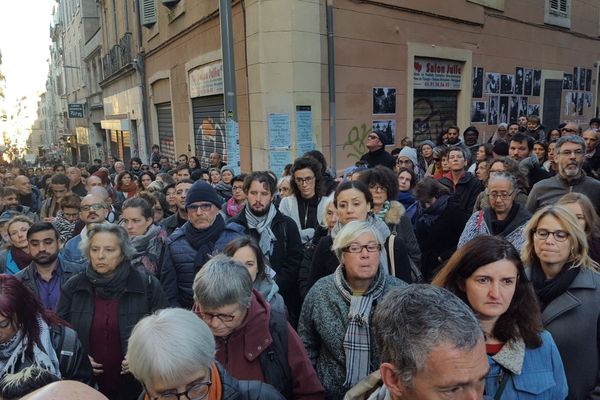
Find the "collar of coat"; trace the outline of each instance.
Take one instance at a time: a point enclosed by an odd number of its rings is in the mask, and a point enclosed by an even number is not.
[[[498,353],[491,357],[495,361],[500,365],[515,375],[520,375],[523,366],[525,353],[525,344],[522,338],[517,338],[519,339],[507,342]]]

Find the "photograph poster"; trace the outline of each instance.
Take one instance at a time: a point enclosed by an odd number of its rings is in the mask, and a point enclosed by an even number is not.
[[[527,114],[530,115],[534,115],[539,116],[540,106],[539,104],[528,104],[528,109]]]
[[[514,94],[521,95],[523,94],[524,78],[524,68],[522,67],[516,67],[515,74],[515,83]]]
[[[471,118],[471,123],[485,123],[487,120],[487,116],[486,101],[472,101]]]
[[[534,70],[533,73],[533,84],[532,95],[535,96],[540,96],[541,90],[541,70]]]
[[[385,141],[384,145],[391,145],[395,144],[396,136],[396,120],[395,119],[391,120],[372,120],[372,132],[382,132],[385,137]]]
[[[521,116],[528,116],[528,97],[524,96],[520,96],[522,97],[519,97],[518,114],[519,118]]]
[[[509,121],[515,121],[518,119],[519,113],[518,115],[519,107],[519,97],[517,96],[510,96],[509,119]]]
[[[483,90],[484,72],[483,67],[473,67],[473,88],[472,97],[475,98],[479,98],[483,97]]]
[[[496,94],[500,93],[500,74],[498,73],[487,73],[486,75],[485,86],[485,93],[488,94]]]
[[[530,96],[532,95],[533,79],[533,73],[532,69],[525,69],[524,88],[523,95]]]
[[[499,114],[499,97],[497,96],[490,96],[489,98],[488,113],[488,125],[496,125],[500,122],[498,122]]]
[[[584,89],[585,91],[586,79],[586,69],[582,67],[580,67],[579,72],[579,90],[583,91]]]
[[[499,112],[499,123],[508,123],[508,100],[509,100],[508,96],[501,96],[500,98],[499,105],[500,103]]]
[[[574,67],[573,71],[572,90],[579,90],[579,67]]]
[[[396,89],[387,87],[377,87],[373,89],[373,114],[396,114]]]
[[[573,74],[564,73],[563,76],[563,87],[562,85],[563,90],[572,90],[573,84]]]
[[[585,89],[587,92],[591,91],[591,84],[592,70],[590,69],[586,69]]]
[[[514,75],[508,74],[502,74],[501,77],[501,94],[513,94],[514,90]]]

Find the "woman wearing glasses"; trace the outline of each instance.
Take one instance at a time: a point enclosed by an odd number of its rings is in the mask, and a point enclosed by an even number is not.
[[[467,222],[461,235],[457,247],[459,248],[472,239],[478,236],[485,235],[491,235],[504,237],[520,252],[525,240],[523,233],[524,228],[531,215],[523,206],[515,202],[516,190],[517,185],[516,180],[513,176],[505,172],[499,172],[491,175],[488,181],[487,187],[485,192],[488,197],[489,206],[472,214]]]
[[[406,285],[406,283],[386,273],[380,262],[380,254],[384,238],[370,222],[354,221],[346,224],[336,235],[332,248],[339,261],[338,266],[333,273],[319,280],[308,293],[303,304],[298,331],[310,358],[324,387],[327,399],[343,399],[345,392],[380,366],[379,353],[375,347],[370,324],[377,303],[391,288]]]
[[[226,222],[236,217],[243,209],[245,204],[246,196],[245,192],[243,190],[243,185],[246,174],[243,173],[234,177],[233,176],[231,183],[232,197],[225,202],[221,208],[221,212],[224,216]]]
[[[569,390],[569,398],[576,399],[597,398],[600,391],[600,275],[596,272],[598,265],[588,256],[588,245],[585,233],[572,213],[561,205],[543,207],[534,214],[525,229],[526,241],[521,255],[541,306],[543,326],[552,334],[560,353],[565,369]]]

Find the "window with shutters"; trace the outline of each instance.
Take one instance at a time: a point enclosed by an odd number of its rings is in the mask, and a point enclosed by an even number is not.
[[[546,24],[558,26],[566,28],[571,28],[571,4],[572,0],[545,0],[545,10],[544,21]]]
[[[157,9],[156,0],[142,0],[141,7],[141,15],[142,25],[146,27],[150,27],[157,22]]]

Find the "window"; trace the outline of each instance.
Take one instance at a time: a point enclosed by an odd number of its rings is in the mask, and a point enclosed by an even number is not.
[[[141,9],[142,20],[142,24],[146,27],[150,27],[157,22],[157,11],[156,0],[142,0]]]
[[[558,26],[566,28],[571,28],[571,0],[545,0],[545,10],[544,21],[546,24]]]

